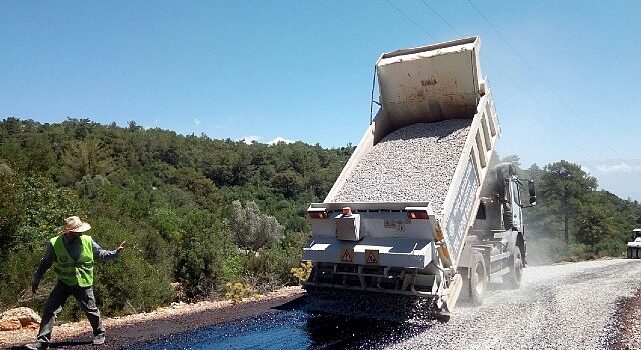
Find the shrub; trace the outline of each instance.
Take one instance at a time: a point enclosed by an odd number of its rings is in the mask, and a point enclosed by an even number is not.
[[[185,286],[187,297],[194,299],[212,296],[222,289],[223,277],[223,262],[227,255],[226,251],[230,251],[229,245],[226,241],[227,237],[224,231],[220,229],[216,217],[204,211],[192,211],[183,219],[180,247],[177,253],[177,258],[175,272],[175,278]]]
[[[226,283],[226,290],[225,297],[235,303],[239,302],[243,300],[243,298],[247,297],[253,294],[252,289],[247,283],[236,281],[238,282],[230,282]]]
[[[308,279],[311,273],[313,267],[313,263],[310,261],[305,261],[301,262],[300,267],[296,267],[291,269],[291,272],[293,276],[297,278],[300,284],[301,284]]]
[[[613,239],[604,239],[597,244],[594,248],[595,253],[602,257],[607,256],[615,257],[619,257],[624,256],[626,247],[626,243],[621,242]]]
[[[159,240],[147,240],[149,228],[124,221],[120,222],[109,219],[97,219],[92,222],[94,239],[105,249],[114,249],[123,241],[127,241],[125,247],[118,260],[96,264],[94,286],[97,301],[103,312],[108,315],[116,315],[134,312],[146,312],[168,303],[171,298],[171,292],[170,283],[172,282],[171,259],[167,257],[168,261],[158,260],[155,265],[153,260],[147,260],[148,256],[153,253],[162,256],[167,254],[160,245],[152,247],[158,251],[152,252],[148,250],[149,244]]]

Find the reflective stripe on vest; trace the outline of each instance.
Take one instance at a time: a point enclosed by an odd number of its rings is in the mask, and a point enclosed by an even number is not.
[[[73,286],[77,285],[83,287],[88,287],[93,285],[93,246],[91,237],[83,235],[79,237],[81,245],[81,249],[80,254],[77,260],[73,260],[64,245],[64,237],[61,235],[51,239],[50,241],[53,247],[56,257],[53,263],[53,269],[57,276],[57,279],[67,285]]]

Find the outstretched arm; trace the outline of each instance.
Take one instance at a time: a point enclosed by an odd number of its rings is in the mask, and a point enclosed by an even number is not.
[[[106,261],[113,260],[119,257],[120,253],[124,248],[124,246],[125,242],[122,242],[118,248],[114,250],[106,250],[102,248],[94,241],[92,242],[93,248],[94,256],[97,256],[99,260]]]

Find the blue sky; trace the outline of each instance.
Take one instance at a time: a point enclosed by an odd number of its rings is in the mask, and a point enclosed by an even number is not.
[[[278,137],[331,147],[357,143],[369,122],[370,92],[374,64],[381,52],[454,39],[462,36],[481,35],[481,65],[492,89],[503,132],[498,148],[501,155],[518,154],[526,167],[533,163],[544,165],[563,158],[581,164],[598,179],[601,186],[621,196],[641,200],[641,97],[639,92],[641,44],[641,1],[585,1],[373,0],[369,1],[238,1],[218,2],[115,1],[51,2],[4,1],[0,10],[0,117],[30,118],[42,122],[59,122],[69,117],[88,118],[98,122],[125,125],[130,119],[145,127],[158,127],[183,133],[235,139],[253,136],[265,143]]]

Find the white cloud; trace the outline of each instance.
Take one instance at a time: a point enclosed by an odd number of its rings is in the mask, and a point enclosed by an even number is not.
[[[253,142],[262,143],[261,141],[261,137],[256,135],[250,135],[238,139],[237,141],[241,141],[246,143],[247,144],[252,144]],[[286,138],[278,136],[265,144],[271,145],[275,145],[281,142],[288,144],[296,142],[295,140],[286,139]]]
[[[269,145],[273,145],[277,144],[281,142],[288,144],[296,142],[293,140],[288,139],[278,136],[280,137],[277,137],[267,143]]]
[[[239,139],[238,141],[242,141],[246,143],[247,144],[251,144],[254,142],[258,142],[260,141],[260,137],[255,135],[251,135]]]
[[[600,188],[611,192],[622,198],[631,198],[635,200],[641,201],[641,189],[636,185],[641,179],[641,159],[612,159],[608,160],[600,160],[584,162],[586,165],[582,164],[583,169],[589,168],[591,170],[590,174],[596,177]]]
[[[623,161],[617,164],[599,165],[595,168],[598,172],[611,173],[624,173],[637,172],[641,172],[641,165],[631,165]]]
[[[194,117],[193,121],[196,126],[198,126],[202,123],[201,122],[199,119],[195,118]]]

